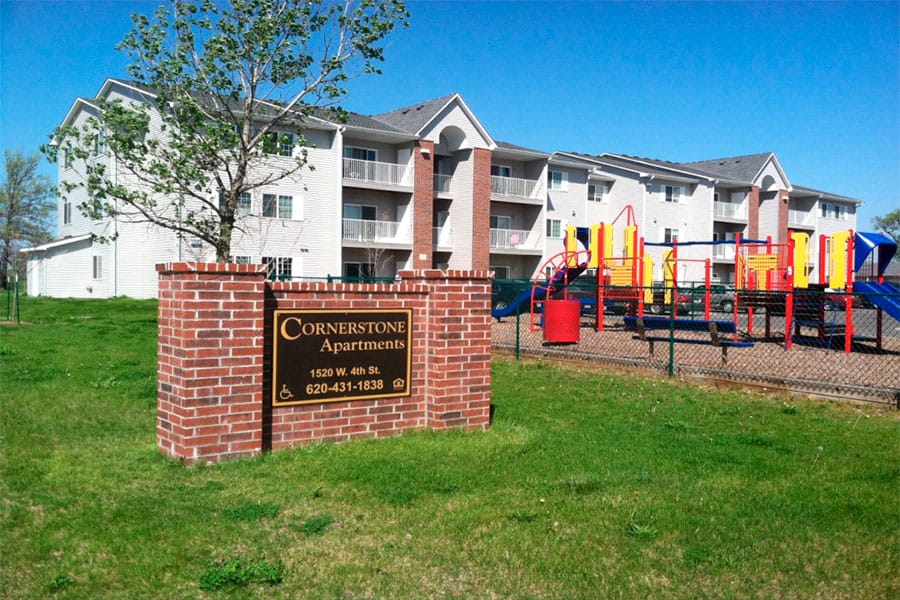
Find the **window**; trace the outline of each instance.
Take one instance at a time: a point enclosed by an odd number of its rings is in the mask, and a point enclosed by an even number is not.
[[[72,220],[72,205],[70,200],[66,199],[63,205],[63,224],[71,224]]]
[[[94,139],[94,149],[95,155],[100,156],[105,154],[105,142],[104,135],[102,131],[98,131]]]
[[[546,234],[548,238],[562,238],[562,225],[561,220],[557,219],[548,219],[546,222]]]
[[[293,209],[293,197],[284,195],[263,194],[263,203],[262,216],[271,218],[292,219]]]
[[[72,153],[67,150],[61,150],[64,168],[68,169],[72,167]]]
[[[281,281],[290,280],[292,276],[292,259],[284,257],[263,257],[262,261],[267,266],[267,278],[271,280],[277,280]]]
[[[561,191],[566,191],[568,186],[568,174],[560,171],[549,171],[548,175],[549,189]]]
[[[93,256],[93,279],[96,280],[102,279],[102,256]]]
[[[249,215],[251,211],[252,201],[252,195],[248,192],[244,192],[240,194],[238,201],[237,209],[238,215],[244,216]]]
[[[677,241],[679,237],[679,230],[676,228],[664,228],[664,243],[671,243]]]
[[[350,262],[344,262],[343,277],[352,279],[365,278],[370,278],[375,276],[375,267],[374,263]]]
[[[511,167],[508,166],[496,165],[491,164],[491,175],[494,176],[507,177],[511,177]]]
[[[235,213],[236,215],[245,216],[250,214],[252,199],[250,192],[244,192],[239,195]],[[224,192],[220,190],[219,197],[219,203],[220,209],[224,209],[226,202],[226,196]]]
[[[501,266],[491,265],[490,268],[494,273],[494,279],[510,279],[510,267],[506,266]]]
[[[293,152],[294,139],[294,135],[291,133],[276,131],[270,131],[265,134],[265,139],[263,142],[263,149],[266,154],[275,154],[283,156],[292,156]]]
[[[230,263],[237,264],[251,264],[251,256],[232,256],[228,258]]]
[[[348,146],[344,148],[344,158],[371,161],[377,161],[377,150],[359,147]]]
[[[376,219],[376,206],[349,204],[343,206],[343,218],[347,219],[375,221]]]
[[[588,201],[602,202],[604,197],[605,191],[605,185],[601,184],[590,184],[588,187]]]
[[[665,202],[676,203],[680,202],[681,188],[677,186],[670,186],[666,185],[668,186],[664,186],[665,198]]]
[[[720,200],[720,196],[719,192],[714,192],[714,202],[719,202]]]
[[[490,218],[490,229],[511,229],[511,220],[509,216],[491,215]]]
[[[826,203],[821,203],[820,207],[821,211],[821,214],[820,212],[822,218],[827,218],[828,216],[829,205]]]

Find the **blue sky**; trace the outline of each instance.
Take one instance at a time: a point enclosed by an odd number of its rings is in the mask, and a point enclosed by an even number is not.
[[[614,152],[677,161],[691,161],[774,150],[793,183],[864,200],[858,227],[869,230],[869,218],[900,207],[900,2],[661,2],[411,2],[411,28],[398,31],[389,41],[382,76],[353,81],[345,108],[366,114],[379,113],[458,91],[494,138],[545,151]],[[77,96],[94,96],[107,76],[124,77],[127,58],[113,49],[131,27],[130,12],[151,12],[160,2],[100,1],[0,0],[0,147],[33,152],[63,118]],[[45,172],[55,176],[54,167],[45,164]]]

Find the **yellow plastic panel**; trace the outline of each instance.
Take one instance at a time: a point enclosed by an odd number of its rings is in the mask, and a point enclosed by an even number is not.
[[[794,243],[794,256],[793,260],[794,270],[794,287],[804,289],[808,287],[809,283],[809,270],[807,266],[809,259],[809,245],[810,239],[808,234],[803,232],[791,232],[790,236]]]
[[[634,225],[630,225],[625,228],[624,233],[625,238],[624,241],[625,258],[631,258],[636,256],[636,248],[634,247],[635,237],[635,233],[638,228]]]
[[[566,250],[568,254],[567,266],[572,267],[577,266],[577,254],[578,250],[577,229],[575,226],[566,226],[566,236],[565,240],[566,244]]]
[[[590,236],[589,234],[590,254],[589,268],[599,268],[599,261],[601,245],[600,237],[603,233],[604,228],[602,224],[594,224],[589,227]],[[604,257],[609,256],[604,253]]]
[[[831,269],[828,286],[834,289],[842,289],[846,287],[847,281],[847,248],[850,235],[849,230],[832,234],[831,241],[830,265]]]

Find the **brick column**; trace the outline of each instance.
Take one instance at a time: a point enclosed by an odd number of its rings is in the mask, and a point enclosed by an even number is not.
[[[475,147],[473,157],[474,161],[473,188],[473,219],[472,260],[471,269],[476,270],[489,270],[490,258],[490,219],[491,185],[490,175],[491,157],[490,150]]]
[[[433,242],[434,166],[434,143],[427,140],[420,140],[414,150],[414,176],[413,209],[413,234],[412,265],[414,269],[432,269]]]
[[[158,406],[157,446],[170,457],[191,462],[216,462],[222,459],[259,454],[262,450],[264,266],[182,262],[156,265],[159,276]]]
[[[491,285],[488,271],[448,271],[429,270],[412,273],[402,271],[401,279],[419,279],[429,287],[427,317],[426,425],[434,429],[461,427],[468,429],[486,429],[490,423],[491,373],[491,327],[490,307]]]
[[[748,203],[748,228],[747,237],[750,239],[759,239],[759,220],[760,198],[760,188],[754,185],[750,187]]]

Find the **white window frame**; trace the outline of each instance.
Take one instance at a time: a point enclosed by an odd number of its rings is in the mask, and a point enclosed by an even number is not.
[[[346,158],[356,160],[361,160],[373,162],[377,162],[378,158],[378,153],[377,149],[359,146],[345,146],[343,150],[343,158]],[[354,151],[358,151],[365,154],[365,158],[355,157],[353,155]]]
[[[377,221],[378,206],[372,205],[353,203],[345,203],[342,210],[342,218],[354,220],[373,221]],[[360,217],[354,217],[346,216],[347,209],[351,207],[355,207],[360,209]],[[370,209],[373,216],[371,219],[365,218],[363,209]]]
[[[295,134],[290,132],[278,130],[270,130],[264,136],[269,139],[274,139],[275,145],[272,152],[266,152],[267,154],[288,157],[292,157],[294,144],[296,140]],[[287,140],[282,141],[281,136],[286,136]]]
[[[550,170],[548,173],[548,188],[553,191],[568,191],[568,173],[564,171]]]
[[[596,182],[588,184],[588,200],[591,201],[601,203],[605,201],[606,195],[606,184]]]
[[[229,262],[236,264],[252,264],[252,257],[248,256],[244,256],[238,255],[240,256],[233,256],[229,257]]]
[[[507,230],[511,229],[512,219],[509,215],[490,215],[490,229],[502,229]],[[505,221],[506,226],[501,226],[501,221]]]
[[[680,230],[677,228],[664,227],[662,231],[662,235],[661,236],[664,243],[671,243],[676,240],[680,239]]]
[[[294,197],[289,195],[264,193],[262,200],[261,215],[266,218],[270,218],[286,220],[299,220],[300,217],[294,215],[294,206]],[[290,214],[284,216],[283,202],[287,202],[290,206]],[[266,214],[266,208],[269,206],[273,207],[273,214]]]
[[[293,259],[290,257],[262,257],[262,261],[266,266],[266,278],[270,280],[289,281],[293,276]]]
[[[508,165],[496,164],[491,164],[491,175],[494,176],[510,178],[512,177],[512,167]],[[505,171],[505,174],[502,173]]]
[[[106,149],[105,144],[104,133],[99,129],[94,137],[94,152],[96,156],[100,156],[104,155]]]
[[[72,223],[72,203],[70,199],[66,198],[63,204],[63,224],[68,225]]]
[[[251,214],[252,210],[252,194],[249,192],[242,192],[239,197],[236,209],[237,214],[244,216]]]
[[[546,221],[546,234],[547,238],[560,239],[563,237],[564,230],[561,219],[551,219],[549,217]]]
[[[663,200],[668,203],[676,204],[681,203],[682,191],[682,187],[673,185],[663,185]]]

